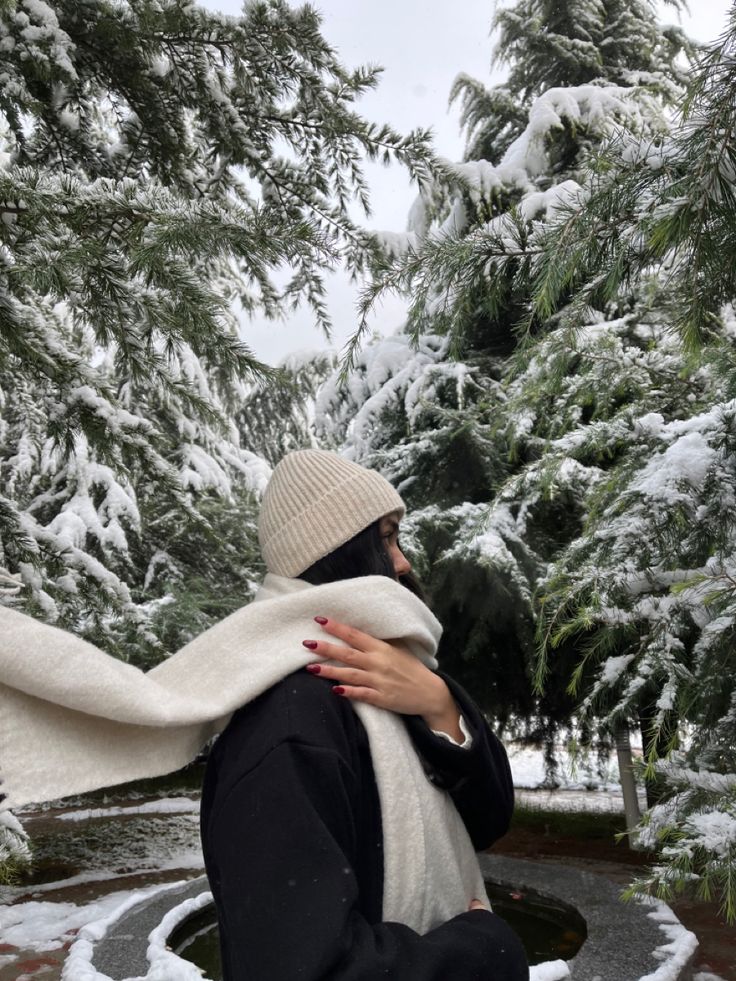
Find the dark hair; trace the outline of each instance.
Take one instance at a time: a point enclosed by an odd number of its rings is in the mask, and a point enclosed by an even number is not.
[[[374,522],[345,543],[314,563],[297,577],[314,585],[318,585],[353,578],[372,575],[383,575],[398,581],[426,603],[426,597],[420,583],[411,572],[397,577],[381,532],[380,520]]]

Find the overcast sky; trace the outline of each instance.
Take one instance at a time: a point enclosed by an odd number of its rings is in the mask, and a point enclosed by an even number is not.
[[[350,67],[367,63],[381,65],[384,69],[378,89],[368,94],[356,107],[364,116],[377,122],[387,122],[402,133],[417,127],[432,127],[437,151],[443,156],[459,160],[463,150],[456,106],[448,111],[447,99],[455,75],[463,71],[487,84],[502,80],[504,71],[491,75],[490,58],[494,42],[489,33],[494,4],[486,0],[321,0],[313,4],[323,15],[323,35],[336,48],[343,63]],[[259,357],[273,364],[289,351],[329,346],[312,324],[309,314],[302,311],[284,323],[254,321],[244,325],[244,338]],[[369,227],[400,231],[405,228],[407,214],[415,195],[402,168],[367,165],[366,169],[372,190],[373,215]],[[335,328],[333,345],[339,348],[354,329],[356,289],[342,275],[332,277],[328,301]],[[713,41],[724,29],[730,0],[693,0],[694,15],[684,16],[681,23],[695,39]],[[389,333],[401,323],[404,306],[399,299],[386,301],[374,324],[383,333]],[[198,0],[205,6],[231,14],[240,13],[241,0]],[[661,20],[671,22],[678,15],[661,2]]]

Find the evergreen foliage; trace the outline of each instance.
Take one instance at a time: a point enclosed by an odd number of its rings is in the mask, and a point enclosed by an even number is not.
[[[259,310],[275,317],[304,301],[327,332],[323,273],[338,261],[357,273],[371,244],[347,212],[352,200],[369,209],[361,162],[365,157],[403,162],[419,182],[426,182],[433,166],[426,133],[401,135],[361,119],[354,100],[377,83],[378,69],[346,69],[320,33],[317,12],[276,0],[247,3],[240,18],[216,15],[183,0],[18,0],[0,9],[0,365],[1,566],[24,587],[9,601],[92,638],[118,654],[147,662],[245,599],[257,569],[253,541],[254,506],[269,472],[265,448],[275,430],[301,442],[305,422],[296,423],[294,379],[260,365],[238,335],[239,314]]]
[[[645,413],[631,417],[619,431],[619,446],[599,492],[591,500],[583,533],[560,554],[544,587],[545,650],[575,638],[584,662],[595,664],[595,680],[585,693],[583,708],[606,724],[643,715],[647,721],[647,765],[665,784],[663,799],[645,816],[644,842],[662,847],[662,862],[634,886],[666,898],[692,887],[702,898],[719,898],[728,921],[736,920],[736,821],[734,727],[736,720],[733,643],[735,618],[733,569],[736,456],[733,443],[735,342],[732,305],[736,292],[730,255],[736,212],[730,173],[735,133],[730,123],[736,19],[732,17],[727,33],[699,64],[678,126],[656,148],[628,139],[611,147],[592,175],[593,192],[585,205],[567,214],[543,237],[540,258],[530,265],[532,301],[551,312],[561,308],[572,321],[596,298],[613,300],[635,284],[649,284],[650,316],[661,317],[677,359],[652,382]],[[624,245],[590,245],[607,220],[606,232]],[[575,243],[574,274],[564,244]],[[632,206],[618,210],[622,198]],[[663,394],[669,405],[657,405]]]
[[[0,814],[0,886],[9,885],[14,883],[21,870],[26,867],[30,859],[30,852],[27,835],[14,815],[6,811]]]
[[[296,352],[286,356],[279,365],[279,385],[252,385],[244,396],[235,414],[235,421],[242,441],[273,467],[283,455],[292,450],[312,446],[314,442],[313,421],[315,401],[321,385],[336,366],[336,354],[329,352]]]
[[[629,285],[657,269],[673,316],[673,325],[690,348],[718,340],[720,310],[736,296],[736,274],[727,258],[734,250],[736,147],[733,136],[736,125],[736,74],[732,68],[736,45],[736,19],[724,36],[701,60],[692,78],[676,129],[651,143],[626,132],[594,166],[585,208],[571,208],[537,241],[537,258],[530,264],[532,304],[538,316],[548,315],[573,293],[576,313],[586,305],[604,305]]]
[[[605,739],[619,726],[641,726],[652,805],[639,832],[646,844],[661,847],[661,862],[632,887],[666,897],[685,890],[719,898],[729,920],[736,916],[736,863],[734,627],[734,330],[733,59],[736,19],[720,44],[701,57],[686,95],[675,53],[694,51],[677,30],[657,31],[650,5],[637,5],[637,24],[616,4],[545,5],[520,2],[504,13],[505,53],[518,51],[508,82],[490,92],[460,80],[470,152],[484,158],[457,166],[457,191],[425,194],[407,235],[383,237],[387,260],[364,297],[364,311],[388,288],[411,295],[406,344],[437,336],[435,357],[400,384],[401,371],[374,386],[355,408],[403,403],[406,431],[374,414],[368,437],[355,425],[345,431],[348,450],[379,465],[421,505],[409,530],[412,549],[456,646],[454,663],[498,718],[533,712],[543,734],[574,710],[583,732]],[[436,420],[450,420],[459,403],[449,388],[431,393],[425,427],[407,394],[431,370],[441,376],[471,378],[477,389],[445,431]],[[458,480],[457,496],[435,498],[436,474],[450,462]],[[548,18],[558,58],[542,53],[534,10]],[[380,344],[344,370],[352,392],[368,361],[380,362]],[[621,34],[595,33],[587,14],[606,8]],[[457,461],[448,454],[455,434],[474,431]],[[542,653],[535,666],[536,701],[528,694],[534,647]],[[517,687],[518,662],[524,660],[526,676]],[[405,477],[422,460],[413,482]]]
[[[489,102],[478,101],[467,121],[471,147],[485,110],[491,112],[490,131],[507,134],[497,156],[444,167],[455,186],[429,187],[412,210],[408,234],[380,236],[387,258],[362,300],[366,312],[385,289],[400,289],[410,297],[409,319],[404,332],[358,354],[356,334],[352,367],[344,368],[348,395],[342,409],[351,426],[336,426],[338,397],[318,398],[318,424],[345,437],[345,448],[358,459],[380,466],[405,494],[416,513],[415,560],[424,572],[447,631],[445,655],[495,715],[545,736],[549,749],[556,726],[568,722],[575,700],[565,691],[575,652],[559,658],[543,695],[533,695],[535,589],[559,550],[580,531],[585,515],[585,487],[571,474],[564,488],[557,488],[550,472],[524,466],[544,457],[547,434],[532,434],[531,414],[508,383],[520,366],[518,322],[528,310],[529,242],[542,234],[568,202],[583,194],[588,165],[623,124],[650,140],[663,133],[683,71],[676,63],[678,32],[659,32],[650,5],[643,5],[639,30],[611,4],[571,4],[565,22],[573,51],[584,5],[600,20],[599,35],[616,41],[617,59],[598,58],[599,72],[548,88],[549,81],[565,82],[563,65],[558,79],[548,78],[551,58],[536,58],[539,76],[532,85],[528,69],[514,71]],[[512,20],[519,45],[525,30],[533,48],[539,24],[522,2],[498,15],[499,51],[510,50]],[[555,391],[563,379],[550,377],[538,425],[574,425],[581,410],[571,401],[564,424],[556,410]],[[524,124],[512,129],[490,110],[497,94]],[[607,407],[600,405],[599,414],[612,413],[626,397],[626,381],[620,379]],[[478,625],[471,643],[461,627],[471,607]],[[415,359],[397,360],[398,345],[417,346]],[[641,63],[641,37],[657,38]],[[488,504],[495,501],[491,515],[479,535]],[[513,495],[504,493],[518,475]],[[497,609],[516,611],[501,619]]]
[[[466,74],[459,74],[450,93],[450,101],[461,102],[461,122],[467,134],[466,160],[485,159],[497,165],[510,145],[523,131],[527,122],[527,111],[533,100],[549,89],[579,87],[590,83],[627,86],[644,84],[670,101],[677,98],[678,88],[686,82],[686,73],[676,60],[682,50],[692,55],[693,44],[679,27],[660,28],[656,20],[656,5],[650,0],[623,2],[619,0],[525,0],[497,10],[493,23],[498,35],[492,66],[509,65],[508,80],[490,89]],[[684,8],[680,0],[671,3],[675,11]]]

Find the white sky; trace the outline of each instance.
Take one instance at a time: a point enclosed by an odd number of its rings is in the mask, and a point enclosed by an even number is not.
[[[432,127],[438,154],[459,160],[463,150],[456,106],[448,111],[447,99],[455,75],[463,71],[487,84],[502,80],[504,71],[491,76],[490,59],[494,42],[489,33],[494,4],[488,0],[319,0],[313,4],[323,15],[322,32],[348,67],[375,63],[385,68],[379,86],[356,105],[364,117],[389,124],[402,133],[417,127]],[[285,323],[255,320],[244,325],[243,337],[260,358],[273,364],[292,350],[323,348],[329,345],[313,325],[307,310],[298,312]],[[399,231],[405,228],[407,214],[415,195],[402,168],[367,164],[366,169],[372,191],[373,215],[369,227]],[[355,304],[357,287],[337,273],[330,280],[328,305],[334,324],[333,346],[340,347],[356,327]],[[701,41],[713,41],[724,29],[730,0],[694,0],[695,13],[681,18],[687,33]],[[379,312],[374,326],[383,333],[390,333],[403,321],[404,301],[390,298]],[[204,6],[230,14],[239,14],[242,0],[198,0]],[[661,1],[662,21],[671,22],[677,15]]]

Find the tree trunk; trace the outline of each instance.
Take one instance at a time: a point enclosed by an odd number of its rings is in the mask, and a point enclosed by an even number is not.
[[[633,768],[629,731],[627,725],[622,725],[616,729],[615,738],[620,780],[623,795],[626,825],[629,834],[628,839],[629,848],[634,849],[638,847],[632,833],[639,822],[641,817]]]

